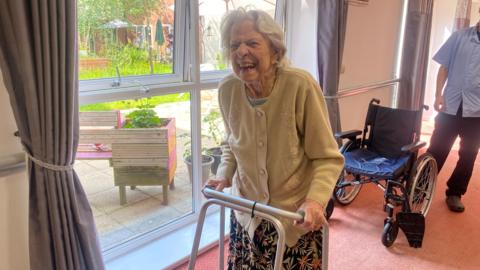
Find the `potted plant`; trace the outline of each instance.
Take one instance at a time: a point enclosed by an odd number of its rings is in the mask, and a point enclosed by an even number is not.
[[[206,150],[204,147],[202,150],[202,184],[203,186],[206,182],[208,180],[212,164],[214,163],[214,159],[212,156],[208,155]],[[190,182],[192,182],[193,177],[192,170],[192,160],[191,147],[191,143],[190,139],[187,139],[184,144],[184,148],[183,159],[187,167],[189,175]],[[188,134],[185,134],[181,137],[186,137],[187,135]]]
[[[206,124],[208,131],[208,137],[212,140],[215,145],[214,147],[207,148],[206,152],[215,159],[211,167],[211,172],[215,175],[221,160],[222,152],[220,145],[222,139],[224,135],[222,128],[222,122],[220,112],[217,110],[212,110],[201,120]]]
[[[123,128],[150,128],[161,127],[165,125],[168,119],[158,117],[155,111],[151,108],[146,105],[140,105],[139,108],[131,112],[126,116],[126,120]]]

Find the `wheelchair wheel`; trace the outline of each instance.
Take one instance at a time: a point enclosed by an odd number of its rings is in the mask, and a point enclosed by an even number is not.
[[[325,216],[327,220],[329,220],[334,210],[334,200],[332,199],[331,198],[328,202],[328,203],[325,209]]]
[[[429,153],[425,153],[418,157],[414,164],[412,168],[411,174],[409,181],[409,201],[411,212],[420,213],[425,216],[427,215],[429,209],[432,202],[436,184],[437,172],[437,167],[435,159]]]
[[[340,187],[338,186],[349,182],[355,181],[356,177],[352,174],[349,173],[344,170],[343,170],[341,175],[337,181],[337,185],[335,186],[333,194],[335,199],[339,204],[343,205],[347,205],[351,203],[356,197],[360,191],[362,185],[358,184],[351,185]]]
[[[354,175],[347,172],[343,169],[335,187],[333,193],[335,201],[342,205],[347,205],[351,203],[355,199],[358,194],[360,190],[362,185],[352,185],[341,187],[337,187],[344,183],[355,181],[356,179]],[[358,147],[355,142],[349,141],[340,147],[340,152],[343,154],[348,151],[350,151]]]
[[[386,223],[385,221],[384,229],[382,235],[382,243],[385,247],[389,247],[393,244],[397,237],[399,229],[398,223],[395,221],[387,221]]]

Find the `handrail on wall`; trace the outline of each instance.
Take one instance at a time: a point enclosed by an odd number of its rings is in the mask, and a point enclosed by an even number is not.
[[[325,96],[325,99],[338,99],[350,96],[357,95],[362,93],[367,92],[370,90],[376,89],[389,86],[394,85],[400,82],[399,78],[395,79],[389,80],[360,86],[349,88],[338,90],[340,91],[336,94],[338,95],[329,96]]]
[[[23,153],[18,153],[20,154],[14,154],[9,158],[7,159],[11,162],[0,162],[0,177],[6,177],[24,170],[26,168],[26,164],[25,162]],[[13,133],[13,136],[18,137],[20,137],[19,132],[18,130]]]
[[[15,162],[17,163],[9,164],[5,165],[0,167],[0,177],[5,177],[19,172],[24,170],[26,165],[24,160],[20,161]]]

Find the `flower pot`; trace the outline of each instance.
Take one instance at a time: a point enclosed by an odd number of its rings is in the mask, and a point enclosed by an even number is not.
[[[207,155],[202,155],[202,185],[204,185],[209,178],[211,165],[213,164],[214,160],[215,159],[211,156]],[[192,169],[192,160],[191,156],[187,156],[184,160],[184,161],[187,166],[190,181],[191,183],[193,178]]]
[[[221,147],[214,147],[207,149],[208,154],[214,158],[214,162],[212,164],[211,169],[211,173],[214,175],[216,175],[219,164],[220,164],[222,153]]]

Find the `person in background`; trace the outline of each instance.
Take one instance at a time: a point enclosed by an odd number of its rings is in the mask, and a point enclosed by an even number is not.
[[[337,179],[343,167],[343,159],[331,130],[325,102],[320,86],[308,72],[288,66],[285,56],[286,50],[282,28],[265,12],[257,10],[247,10],[240,8],[229,13],[223,18],[221,26],[222,44],[226,58],[230,60],[234,73],[223,79],[219,87],[219,102],[227,133],[226,138],[222,144],[223,155],[215,179],[210,179],[206,184],[220,190],[231,186],[234,195],[290,211],[305,211],[304,223],[296,224],[288,220],[281,220],[286,230],[286,247],[283,264],[284,269],[321,269],[322,241],[321,226],[326,223],[324,209],[330,198]],[[228,269],[272,269],[278,235],[274,227],[270,222],[246,213],[232,211],[228,263]]]
[[[460,141],[459,158],[455,168],[447,183],[446,198],[446,203],[449,209],[454,212],[463,212],[465,208],[460,197],[466,193],[480,146],[480,21],[476,26],[454,32],[434,56],[433,59],[441,65],[438,72],[434,107],[438,114],[435,119],[435,127],[430,141],[430,145],[427,151],[436,159],[439,171],[441,170],[455,140],[459,135]]]

